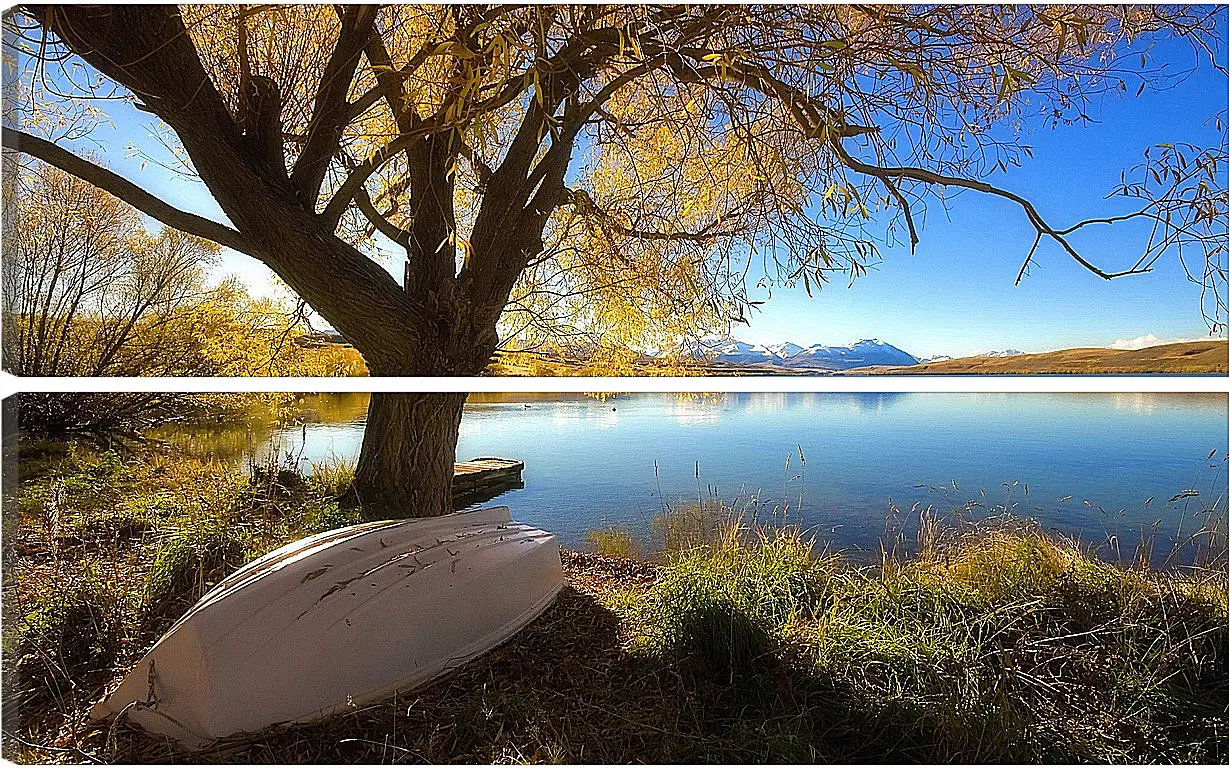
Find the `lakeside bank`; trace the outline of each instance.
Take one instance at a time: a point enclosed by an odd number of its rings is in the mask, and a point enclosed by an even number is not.
[[[932,520],[912,556],[891,551],[873,565],[855,564],[788,529],[724,531],[689,541],[653,562],[565,551],[568,588],[547,613],[499,649],[424,687],[325,721],[224,743],[201,755],[182,755],[134,730],[91,728],[84,712],[209,585],[247,561],[286,541],[355,521],[358,512],[336,506],[347,479],[344,468],[322,465],[311,473],[252,472],[166,451],[108,452],[81,444],[28,443],[23,446],[17,504],[4,521],[5,757],[20,762],[171,762],[206,759],[233,762],[691,762],[827,761],[948,762],[1224,762],[1229,689],[1229,601],[1223,549],[1208,552],[1200,565],[1170,572],[1101,563],[1076,542],[1050,538],[1028,521],[1004,519],[956,528]]]

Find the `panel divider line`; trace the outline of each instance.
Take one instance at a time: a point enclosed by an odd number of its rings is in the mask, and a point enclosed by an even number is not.
[[[55,377],[18,378],[6,373],[0,376],[0,397],[20,392],[56,392],[79,391],[106,392],[314,392],[669,392],[710,393],[735,392],[960,392],[964,393],[1043,392],[1184,392],[1229,394],[1229,376],[1219,375],[880,375],[799,376],[611,377],[106,377],[91,378]]]

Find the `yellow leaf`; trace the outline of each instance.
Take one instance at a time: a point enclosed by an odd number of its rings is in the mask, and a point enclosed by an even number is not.
[[[469,59],[473,58],[477,55],[458,41],[445,41],[436,45],[432,50],[432,55],[439,55],[450,54],[457,58],[464,59]]]

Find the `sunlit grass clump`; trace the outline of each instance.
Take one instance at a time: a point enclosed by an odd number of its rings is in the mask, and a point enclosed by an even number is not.
[[[631,649],[669,662],[709,687],[737,689],[750,696],[760,726],[731,723],[746,738],[765,738],[769,727],[780,760],[807,760],[815,744],[849,759],[943,762],[1030,761],[1223,761],[1229,699],[1229,595],[1223,570],[1184,575],[1124,570],[1089,557],[1076,544],[1053,539],[1028,526],[993,522],[957,533],[940,532],[913,558],[886,556],[880,564],[857,567],[835,556],[816,553],[813,543],[788,530],[726,536],[718,542],[673,555],[655,582],[630,609]]]
[[[311,462],[311,470],[307,478],[309,485],[322,495],[337,498],[343,496],[353,483],[356,467],[356,463],[352,460],[336,457],[318,462]]]
[[[625,525],[598,529],[588,532],[586,538],[594,552],[606,556],[624,558],[638,558],[642,556],[642,549],[629,528]]]
[[[815,559],[810,547],[794,532],[776,531],[750,543],[742,543],[742,530],[733,526],[714,544],[703,545],[674,554],[637,611],[644,632],[640,640],[647,646],[729,683],[743,677],[754,677],[771,654],[775,642],[789,624],[815,616],[825,600],[832,571],[830,559]]]

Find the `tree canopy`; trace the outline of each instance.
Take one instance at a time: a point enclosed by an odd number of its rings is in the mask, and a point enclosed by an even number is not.
[[[1191,266],[1210,291],[1209,318],[1223,306],[1224,264],[1215,238],[1226,219],[1223,147],[1159,147],[1112,192],[1139,205],[1092,222],[1059,221],[990,179],[1030,153],[1002,124],[1089,121],[1089,100],[1107,91],[1141,92],[1175,78],[1136,42],[1160,35],[1179,35],[1214,65],[1215,11],[1209,8],[1068,6],[368,6],[286,5],[143,9],[30,7],[39,27],[22,33],[46,66],[71,62],[74,50],[168,125],[185,161],[218,196],[219,141],[265,189],[309,213],[314,229],[345,242],[350,259],[371,250],[377,231],[405,251],[404,286],[363,265],[340,286],[399,304],[399,293],[448,295],[501,317],[503,334],[531,343],[570,336],[663,346],[746,315],[748,270],[812,287],[841,272],[854,277],[878,257],[877,214],[895,215],[892,231],[916,245],[924,208],[957,188],[998,195],[1019,205],[1037,239],[1019,258],[1022,276],[1045,241],[1102,278],[1145,271],[1167,250],[1199,251]],[[168,223],[262,259],[312,302],[294,266],[273,255],[221,201],[238,230],[184,215],[28,137],[20,147],[82,173]],[[1130,261],[1078,250],[1069,236],[1083,228],[1133,217],[1157,225]],[[64,95],[74,102],[100,87],[76,74]],[[344,333],[355,323],[324,306],[316,307]],[[136,58],[121,45],[152,46],[149,55]]]
[[[1090,104],[1101,95],[1166,87],[1182,74],[1150,57],[1149,43],[1166,37],[1184,41],[1203,66],[1216,66],[1224,28],[1216,8],[1179,6],[815,5],[635,5],[374,5],[22,6],[7,19],[32,70],[31,89],[63,105],[54,120],[39,112],[7,118],[3,143],[97,185],[171,227],[251,255],[264,263],[361,351],[374,375],[476,375],[504,338],[531,344],[568,339],[663,348],[745,317],[750,306],[748,275],[801,283],[808,291],[837,275],[856,276],[877,260],[884,237],[919,242],[926,208],[961,190],[1010,200],[1036,234],[1011,269],[1023,276],[1045,246],[1105,279],[1148,271],[1162,255],[1176,252],[1205,289],[1204,313],[1214,328],[1225,321],[1226,146],[1155,146],[1110,194],[1123,200],[1099,218],[1072,222],[995,183],[997,175],[1031,154],[1014,128],[1091,120]],[[47,128],[76,129],[90,97],[128,97],[166,127],[166,142],[209,190],[230,222],[216,222],[175,208],[108,169],[66,149]],[[371,424],[356,476],[358,485],[401,504],[444,511],[452,461],[439,445],[455,443],[462,398],[373,397]],[[1146,225],[1136,254],[1085,253],[1073,240],[1079,231],[1124,222]],[[397,279],[370,257],[377,242],[391,243],[404,264]]]

